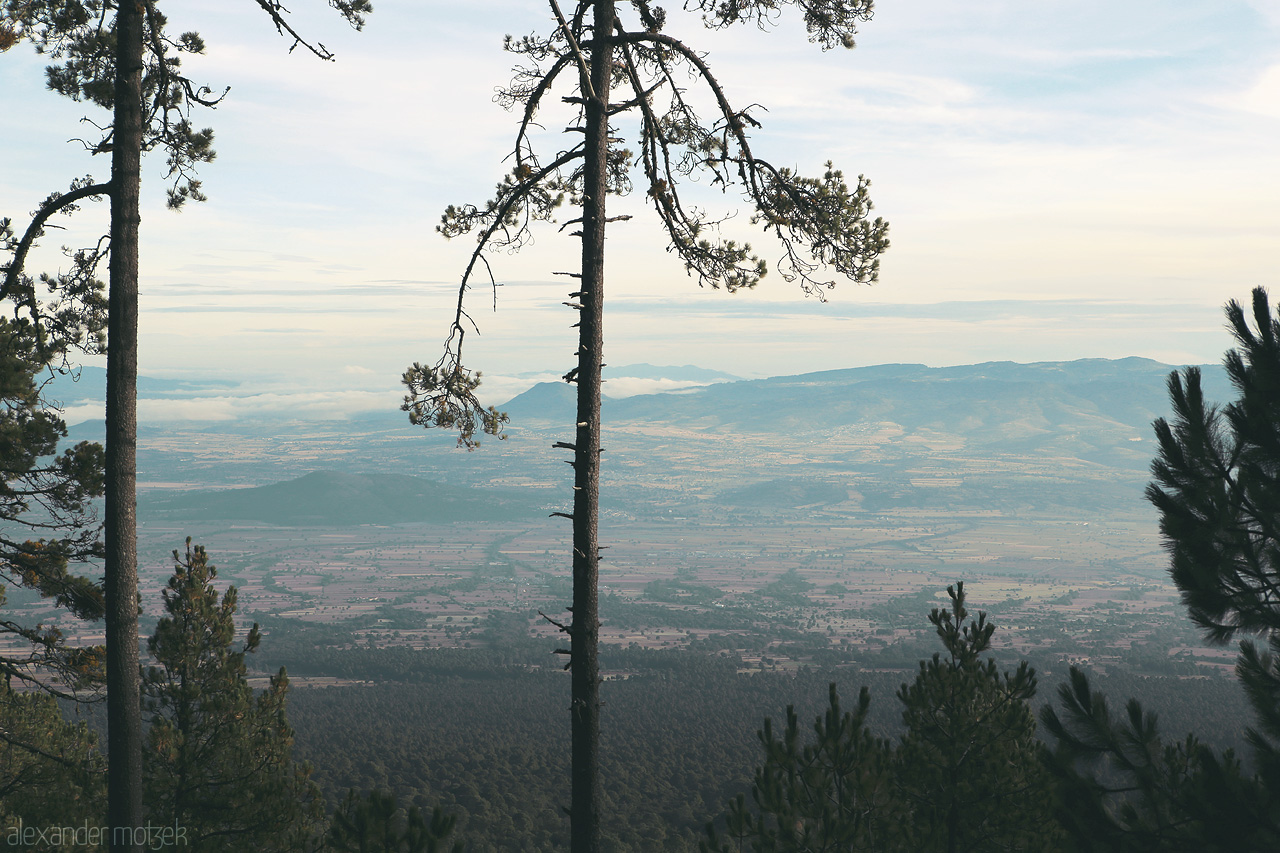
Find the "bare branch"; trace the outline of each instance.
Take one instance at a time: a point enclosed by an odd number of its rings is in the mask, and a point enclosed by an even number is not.
[[[590,81],[590,73],[587,61],[562,13],[556,0],[549,0],[552,9],[569,46],[571,52],[578,66],[581,90],[588,99],[599,100]]]
[[[527,145],[527,134],[544,94],[549,90],[563,68],[567,67],[572,58],[568,54],[558,58],[551,68],[543,75],[527,98],[521,124],[516,137],[515,148],[515,154],[518,164],[524,164],[524,151]]]
[[[296,31],[283,15],[288,12],[278,0],[256,0],[261,9],[267,13],[278,32],[294,40],[289,49],[290,54],[300,45],[320,59],[327,61],[333,61],[335,57],[322,43],[311,44]],[[368,0],[329,0],[329,5],[340,13],[354,29],[361,30],[365,21],[364,15],[373,10]]]

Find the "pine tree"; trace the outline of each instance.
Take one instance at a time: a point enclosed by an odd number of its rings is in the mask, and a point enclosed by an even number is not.
[[[18,827],[39,829],[89,826],[100,829],[106,809],[105,760],[97,748],[97,737],[86,724],[65,721],[53,697],[41,692],[18,692],[6,681],[0,684],[0,846],[18,850],[24,846]],[[51,837],[36,849],[85,853],[102,848],[90,843],[87,831],[78,841],[73,837],[54,844]]]
[[[90,254],[95,263],[106,255],[108,264],[107,441],[105,450],[104,589],[105,594],[110,824],[124,829],[142,825],[142,759],[137,611],[136,486],[139,232],[142,154],[160,147],[166,154],[169,207],[205,199],[194,170],[214,158],[212,129],[199,129],[189,120],[193,107],[214,107],[222,98],[210,88],[196,84],[181,72],[181,54],[202,54],[205,42],[191,30],[173,38],[157,0],[0,0],[0,51],[26,40],[55,62],[46,69],[49,87],[64,96],[95,105],[110,112],[110,120],[89,123],[103,132],[97,142],[82,142],[92,155],[110,153],[110,181],[96,184],[92,178],[74,181],[69,192],[53,194],[31,220],[6,271],[5,290],[22,274],[26,254],[50,214],[73,211],[78,200],[107,195],[111,206],[108,233]],[[326,48],[307,42],[291,25],[279,0],[255,0],[278,31],[322,59],[334,58]],[[328,5],[358,30],[371,8],[368,0],[328,0]],[[142,849],[112,840],[112,850]]]
[[[497,99],[521,114],[510,167],[489,202],[447,207],[438,230],[447,237],[478,232],[477,244],[463,274],[443,356],[432,365],[413,364],[402,377],[408,389],[404,407],[413,423],[459,430],[459,445],[474,448],[476,431],[501,436],[506,415],[481,404],[476,392],[481,376],[463,365],[463,344],[474,324],[463,302],[482,266],[496,289],[486,254],[498,250],[515,251],[531,239],[531,223],[551,220],[565,200],[580,210],[567,221],[581,241],[580,266],[567,304],[574,312],[578,331],[577,362],[562,378],[578,386],[574,439],[554,446],[573,452],[573,510],[555,513],[573,522],[571,624],[554,623],[569,637],[572,853],[595,853],[600,846],[598,614],[599,506],[605,254],[608,197],[630,191],[633,165],[672,250],[699,284],[733,291],[756,286],[768,265],[752,246],[721,234],[723,221],[683,198],[681,184],[697,172],[713,186],[740,189],[753,210],[751,222],[778,242],[780,274],[818,297],[835,284],[829,273],[861,284],[876,281],[880,254],[888,248],[887,223],[871,216],[869,182],[860,176],[852,186],[829,162],[821,177],[806,177],[762,159],[753,149],[749,133],[760,124],[751,107],[734,107],[701,53],[664,31],[668,11],[647,0],[579,0],[566,16],[557,0],[547,0],[555,25],[549,36],[508,37],[504,46],[524,63]],[[714,30],[742,23],[768,27],[786,6],[797,6],[811,38],[824,48],[853,46],[858,24],[872,17],[872,0],[691,0],[683,6]],[[575,108],[565,149],[546,157],[535,151],[531,137],[539,112],[560,89],[560,100]],[[625,114],[633,117],[637,154],[624,147],[620,126]]]
[[[1195,367],[1169,377],[1169,391],[1174,410],[1173,424],[1159,418],[1154,425],[1161,452],[1151,467],[1155,478],[1146,495],[1161,513],[1161,529],[1170,558],[1170,572],[1192,619],[1212,642],[1226,642],[1242,632],[1267,641],[1269,652],[1250,639],[1242,640],[1236,666],[1258,724],[1247,733],[1255,765],[1272,801],[1267,818],[1275,837],[1280,838],[1280,312],[1273,318],[1266,289],[1254,288],[1250,312],[1234,299],[1226,305],[1226,316],[1237,345],[1226,353],[1223,366],[1239,397],[1221,408],[1206,404]]]
[[[1235,667],[1258,723],[1248,733],[1255,773],[1247,773],[1233,752],[1218,755],[1192,734],[1172,743],[1161,738],[1155,716],[1130,699],[1123,715],[1112,716],[1104,696],[1092,690],[1084,673],[1073,669],[1071,683],[1060,688],[1061,713],[1048,706],[1041,713],[1046,728],[1056,742],[1051,765],[1062,797],[1061,817],[1077,849],[1230,851],[1280,848],[1280,318],[1273,318],[1265,289],[1253,290],[1251,313],[1233,299],[1225,309],[1237,345],[1223,360],[1239,399],[1221,408],[1205,400],[1199,368],[1191,367],[1169,376],[1168,387],[1174,418],[1153,423],[1160,450],[1146,495],[1158,510],[1172,577],[1193,620],[1212,642],[1225,643],[1243,633],[1266,638],[1269,652],[1251,639],[1242,640]]]
[[[100,246],[64,251],[70,266],[57,274],[33,276],[25,271],[25,260],[55,213],[73,213],[82,199],[96,199],[106,188],[81,178],[65,193],[54,193],[40,206],[22,235],[16,233],[11,219],[0,219],[0,321],[0,582],[31,588],[82,618],[101,619],[105,605],[102,585],[76,572],[76,567],[103,556],[100,525],[92,502],[104,493],[103,447],[86,441],[58,453],[58,445],[68,432],[57,405],[43,391],[53,376],[73,373],[76,354],[101,354],[105,345],[106,301],[97,269],[103,256]],[[31,645],[29,655],[0,657],[0,673],[50,687],[47,677],[52,672],[71,684],[102,678],[103,649],[67,649],[56,629],[23,626],[6,619],[0,622],[0,631],[22,637]],[[0,4],[0,51],[16,43],[16,20],[2,15],[12,4]]]
[[[150,724],[145,757],[147,800],[151,823],[183,828],[192,853],[211,851],[264,851],[297,849],[299,843],[314,835],[322,815],[318,790],[309,780],[309,769],[291,761],[292,731],[285,714],[288,679],[283,667],[257,697],[248,683],[245,656],[257,649],[262,636],[254,623],[241,647],[234,648],[237,593],[232,585],[220,597],[212,584],[218,575],[203,549],[188,542],[185,558],[174,552],[175,572],[163,594],[165,612],[147,646],[158,665],[147,669],[143,687]]]
[[[1225,310],[1238,347],[1225,354],[1224,367],[1240,398],[1220,409],[1204,399],[1199,368],[1192,367],[1169,376],[1168,389],[1175,416],[1171,424],[1162,417],[1153,424],[1161,451],[1151,467],[1155,479],[1146,495],[1161,513],[1161,529],[1170,558],[1170,572],[1192,619],[1214,641],[1228,641],[1238,632],[1280,634],[1280,317],[1272,319],[1266,289],[1254,289],[1251,314],[1258,330],[1251,330],[1244,308],[1233,299]]]
[[[75,567],[101,555],[101,543],[91,500],[102,494],[102,447],[85,441],[58,454],[58,445],[67,428],[58,411],[45,401],[40,390],[70,346],[57,330],[40,338],[36,321],[20,312],[17,320],[0,317],[0,608],[5,604],[5,583],[32,589],[83,619],[102,618],[104,604],[101,585],[75,571]],[[28,643],[23,653],[0,656],[0,675],[51,688],[72,687],[101,677],[103,648],[70,648],[57,629],[0,617],[0,632]],[[83,327],[83,317],[68,322]],[[7,226],[0,222],[0,241]],[[50,675],[58,676],[60,684],[49,680]]]
[[[1049,851],[1057,849],[1060,833],[1051,816],[1049,779],[1042,766],[1030,702],[1037,686],[1034,672],[1024,661],[1013,673],[1001,672],[994,660],[982,660],[994,630],[982,614],[973,622],[966,611],[963,584],[948,588],[951,608],[933,610],[930,616],[947,653],[922,662],[916,680],[899,691],[905,731],[898,744],[874,738],[864,726],[870,698],[864,686],[855,713],[842,713],[834,684],[830,687],[829,710],[815,722],[815,741],[801,745],[795,712],[790,707],[783,737],[776,736],[768,719],[760,735],[766,758],[756,772],[750,806],[743,796],[732,802],[722,822],[709,823],[702,853],[815,853],[819,851],[909,851],[913,853],[1004,850]]]
[[[799,853],[803,851],[876,851],[890,849],[903,815],[893,792],[891,746],[887,741],[874,738],[864,726],[871,698],[866,687],[861,690],[856,711],[842,712],[835,684],[830,685],[828,710],[814,721],[814,742],[801,745],[797,717],[792,706],[787,707],[787,724],[780,739],[768,718],[758,735],[765,752],[764,764],[756,769],[750,808],[741,794],[729,806],[722,832],[715,822],[707,824],[707,839],[699,843],[702,853],[729,853],[746,848],[761,853]]]
[[[953,853],[992,850],[1049,850],[1053,839],[1047,780],[1040,763],[1035,721],[1030,705],[1037,686],[1035,671],[1024,661],[1011,673],[1001,671],[994,659],[981,660],[989,649],[994,627],[980,611],[976,621],[969,618],[962,582],[946,589],[951,602],[949,609],[934,608],[929,617],[946,651],[922,662],[915,681],[899,689],[905,732],[897,752],[898,787],[911,816],[908,850]]]
[[[364,798],[352,790],[333,816],[327,839],[328,849],[345,853],[453,853],[460,853],[465,848],[460,841],[446,848],[448,837],[452,834],[456,819],[437,806],[432,811],[430,818],[425,818],[419,806],[410,806],[406,811],[400,808],[394,795],[386,791],[372,790]]]

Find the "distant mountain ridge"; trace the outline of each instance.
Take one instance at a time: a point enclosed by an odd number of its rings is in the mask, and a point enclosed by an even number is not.
[[[918,364],[887,364],[750,380],[726,381],[727,374],[686,366],[679,368],[632,365],[615,370],[630,378],[659,378],[712,384],[611,399],[605,384],[604,406],[606,423],[663,423],[684,428],[739,430],[752,433],[821,432],[854,424],[897,423],[907,431],[926,429],[957,433],[978,444],[1029,441],[1053,432],[1089,432],[1098,426],[1113,430],[1122,425],[1148,435],[1151,420],[1168,412],[1165,378],[1176,368],[1143,357],[1020,364],[1006,361],[936,368]],[[542,381],[497,407],[511,415],[513,427],[571,424],[576,413],[576,385]],[[217,382],[139,378],[140,397],[177,399],[211,394],[235,397],[235,384]],[[49,397],[71,404],[101,397],[104,371],[86,366],[78,383],[61,376],[51,385]],[[203,424],[211,432],[271,434],[275,424],[290,421],[289,431],[300,429],[294,417],[259,411],[253,416]],[[354,411],[345,421],[391,428],[404,424],[404,415],[389,406],[386,411]],[[1202,366],[1208,398],[1225,402],[1233,396],[1220,365]],[[98,419],[73,428],[72,439],[100,440],[104,425]],[[164,425],[143,423],[142,429],[168,431]]]
[[[921,475],[907,475],[908,469],[961,471],[966,489],[1009,464],[1056,472],[1072,469],[1093,483],[1077,490],[1080,503],[1100,478],[1139,495],[1155,450],[1151,422],[1170,413],[1165,380],[1174,368],[1143,357],[1032,363],[1000,362],[933,368],[917,364],[888,364],[730,382],[604,401],[604,421],[614,459],[630,449],[633,474],[658,465],[640,478],[685,477],[685,467],[722,471],[710,490],[732,505],[750,506],[761,496],[735,490],[763,483],[794,507],[824,500],[804,487],[793,491],[773,482],[783,477],[806,483],[835,481],[833,462],[870,477],[868,465],[898,467],[899,492]],[[448,431],[415,429],[393,406],[336,420],[301,420],[275,413],[220,420],[143,423],[140,430],[144,481],[261,484],[298,476],[321,466],[418,474],[458,485],[484,486],[490,482],[552,482],[560,470],[558,456],[544,452],[549,440],[562,440],[575,420],[575,385],[559,382],[538,384],[499,407],[511,415],[510,442],[490,442],[477,454],[457,454]],[[453,510],[425,505],[406,516],[394,507],[354,522],[340,507],[314,507],[304,512],[302,498],[289,516],[276,506],[236,509],[241,517],[300,524],[303,516],[340,523],[381,523]],[[1221,366],[1202,366],[1207,398],[1224,403],[1235,397]],[[100,419],[73,427],[68,441],[101,438],[103,423]],[[374,498],[374,505],[420,506],[419,497]],[[232,512],[216,502],[207,509],[221,518]],[[166,512],[185,510],[178,495]],[[459,504],[484,513],[483,502]],[[306,446],[312,450],[299,456],[290,448]],[[1059,477],[1052,488],[1065,496]]]
[[[857,425],[895,424],[907,434],[929,433],[957,435],[968,447],[1027,453],[1046,451],[1146,468],[1150,458],[1150,422],[1169,413],[1166,380],[1175,368],[1143,357],[1114,360],[1094,359],[1026,364],[1000,362],[937,368],[916,364],[889,364],[716,384],[675,393],[645,395],[604,401],[605,423],[620,427],[628,423],[659,423],[674,427],[750,433],[821,433]],[[543,382],[506,404],[514,422],[562,422],[573,413],[574,387]],[[1202,366],[1209,399],[1229,399],[1230,393],[1222,367]]]
[[[294,480],[251,488],[191,492],[146,500],[148,513],[155,517],[251,521],[282,526],[337,527],[367,524],[501,520],[526,517],[541,512],[533,497],[514,490],[484,489],[452,486],[416,477],[392,474],[366,475],[316,471]]]
[[[563,420],[574,417],[576,410],[576,386],[563,382],[540,382],[498,407],[513,418],[531,417],[536,419]],[[678,366],[658,366],[643,363],[617,367],[609,366],[606,372],[606,384],[601,396],[606,401],[614,399],[609,393],[608,379],[636,379],[687,383],[692,386],[743,381],[740,377],[720,371],[690,365]],[[693,388],[685,387],[676,392],[662,393],[692,393]],[[642,393],[634,396],[654,396]]]
[[[641,505],[675,515],[713,505],[748,510],[838,506],[866,511],[903,506],[994,508],[1013,513],[1029,506],[1055,506],[1086,515],[1100,507],[1139,504],[1155,448],[1151,422],[1170,413],[1165,380],[1174,368],[1147,358],[1018,364],[1003,362],[936,368],[915,364],[890,364],[717,384],[665,393],[604,400],[609,502],[614,511],[626,513]],[[476,454],[459,452],[449,430],[421,430],[391,407],[338,420],[307,420],[273,416],[144,423],[140,431],[140,469],[147,511],[174,518],[244,519],[283,525],[333,525],[514,517],[542,501],[554,503],[565,497],[551,487],[565,475],[562,456],[548,448],[573,433],[575,385],[541,383],[501,407],[510,413],[509,442],[486,441]],[[324,467],[430,478],[402,483],[292,480]],[[1203,367],[1207,398],[1225,403],[1234,397],[1221,367]],[[262,486],[203,495],[154,487],[164,482]],[[71,440],[101,437],[102,421],[73,427]],[[535,483],[522,494],[491,490],[492,483]],[[477,488],[454,494],[430,481]]]

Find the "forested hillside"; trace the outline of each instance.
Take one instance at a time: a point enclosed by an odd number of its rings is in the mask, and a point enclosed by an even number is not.
[[[404,802],[443,803],[460,816],[458,833],[478,851],[550,851],[564,848],[568,827],[561,810],[567,800],[567,731],[561,720],[566,677],[553,669],[525,670],[523,666],[504,666],[483,654],[423,665],[406,678],[396,677],[399,666],[419,661],[387,653],[340,652],[361,661],[342,674],[369,677],[370,684],[295,689],[289,700],[298,757],[309,761],[329,803],[334,805],[350,787],[395,790]],[[606,665],[631,670],[630,678],[606,681],[602,756],[610,818],[606,832],[612,851],[696,851],[705,823],[724,810],[734,796],[746,792],[763,754],[756,734],[766,716],[781,725],[788,705],[794,705],[806,732],[825,704],[832,681],[851,706],[863,684],[871,688],[871,731],[885,737],[900,734],[902,705],[894,695],[912,671],[862,672],[852,669],[807,669],[797,674],[763,673],[739,674],[736,661],[686,652],[638,652],[611,655]],[[1094,678],[1095,688],[1117,699],[1135,697],[1159,716],[1161,730],[1174,735],[1198,729],[1214,746],[1241,748],[1249,713],[1239,686],[1232,680],[1118,676]],[[1052,700],[1065,673],[1042,681],[1036,705]],[[1208,730],[1201,724],[1208,718],[1218,722]]]

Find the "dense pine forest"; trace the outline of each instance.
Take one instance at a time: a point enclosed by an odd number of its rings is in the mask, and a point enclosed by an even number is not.
[[[471,671],[416,672],[408,681],[374,665],[368,669],[375,684],[298,690],[291,696],[290,719],[295,728],[295,755],[310,762],[328,803],[337,804],[350,788],[393,790],[403,802],[442,804],[459,817],[459,833],[478,850],[554,850],[568,843],[564,818],[567,740],[557,713],[565,704],[563,674],[496,665]],[[792,704],[805,732],[827,704],[829,684],[835,684],[844,702],[852,704],[865,684],[872,694],[867,727],[879,737],[897,737],[902,731],[902,705],[894,695],[911,673],[810,669],[795,675],[772,673],[738,674],[736,661],[685,652],[636,652],[624,661],[631,677],[605,683],[604,774],[610,817],[608,850],[697,850],[706,824],[740,793],[750,796],[751,779],[764,754],[757,735],[766,716],[780,726]],[[1222,721],[1203,735],[1213,746],[1243,748],[1249,711],[1239,685],[1225,678],[1182,679],[1156,676],[1093,677],[1094,687],[1112,697],[1137,697],[1146,709],[1157,714],[1164,733],[1184,733],[1200,728],[1206,718]],[[1050,701],[1063,678],[1043,679],[1034,706]]]
[[[411,806],[428,812],[438,808],[455,822],[453,834],[474,851],[538,851],[562,849],[567,843],[567,735],[557,712],[564,706],[565,674],[547,663],[548,647],[525,639],[493,649],[415,651],[341,644],[341,631],[303,629],[292,625],[274,627],[250,658],[258,672],[271,672],[273,661],[289,658],[294,677],[333,677],[334,685],[288,689],[287,712],[292,735],[292,760],[308,766],[319,816],[313,830],[337,818],[352,792],[391,794],[402,822]],[[812,740],[811,723],[829,709],[830,688],[851,708],[864,686],[869,691],[866,731],[874,737],[898,742],[904,733],[904,704],[897,694],[913,676],[910,669],[867,671],[853,665],[786,672],[746,671],[741,661],[721,653],[610,648],[602,658],[607,671],[619,675],[603,684],[607,722],[603,739],[605,794],[610,816],[604,849],[694,851],[707,840],[706,827],[740,795],[750,798],[753,779],[765,758],[759,734],[766,718],[781,727],[791,707],[800,722],[800,741]],[[1248,756],[1249,707],[1238,681],[1224,676],[1181,677],[1118,672],[1089,677],[1094,689],[1116,700],[1137,699],[1167,736],[1196,731],[1207,746]],[[91,815],[102,789],[88,786],[71,812],[63,812],[73,776],[55,763],[27,764],[19,775],[24,795],[4,798],[8,813],[28,824],[59,814]],[[85,772],[102,769],[93,734],[103,723],[99,707],[62,703],[64,717],[89,721],[73,747],[50,741],[67,756],[79,749]],[[1040,679],[1027,708],[1039,710],[1053,702],[1069,675],[1061,667]],[[999,649],[998,626],[993,653],[1003,671],[1014,672],[1019,661]],[[24,765],[12,744],[6,758],[11,771]],[[1052,794],[1042,791],[1040,806],[1050,808]],[[888,844],[857,849],[901,849]],[[332,850],[353,849],[334,840]],[[406,849],[376,845],[362,849]],[[1026,844],[1017,849],[1050,849]]]

